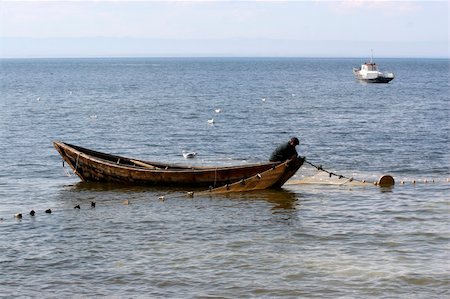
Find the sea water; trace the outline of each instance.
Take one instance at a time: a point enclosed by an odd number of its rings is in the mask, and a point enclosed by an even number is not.
[[[449,296],[450,258],[449,237],[449,59],[380,59],[376,62],[386,71],[393,71],[397,77],[389,84],[365,84],[354,80],[352,69],[365,61],[357,59],[256,58],[107,58],[101,59],[0,59],[0,296],[38,297],[201,298],[444,298]],[[282,189],[216,196],[184,197],[184,190],[83,183],[65,167],[51,142],[59,140],[110,153],[154,161],[202,165],[229,165],[266,161],[275,147],[291,136],[300,138],[298,152],[309,161],[331,172],[372,183],[385,173],[397,179],[394,188],[380,188],[371,184],[353,185],[346,180],[327,179],[327,175],[308,165],[301,168],[293,179],[296,183],[308,178],[309,184],[286,184]],[[184,160],[182,150],[197,151],[196,159]]]

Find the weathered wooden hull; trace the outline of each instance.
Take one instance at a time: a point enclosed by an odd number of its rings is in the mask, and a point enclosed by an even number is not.
[[[202,167],[175,165],[146,161],[107,154],[68,144],[61,142],[54,142],[54,146],[60,154],[64,160],[80,178],[83,181],[106,182],[115,182],[129,184],[139,184],[157,186],[202,187],[216,188],[222,186],[230,185],[236,182],[244,180],[267,171],[276,169],[277,176],[272,176],[272,182],[261,185],[262,189],[279,187],[298,170],[301,164],[296,167],[292,167],[280,174],[279,166],[287,163],[275,163],[271,162],[222,167]],[[298,165],[295,163],[290,165]]]
[[[207,191],[200,192],[200,194],[217,194],[233,192],[239,192],[259,190],[267,189],[272,188],[280,188],[288,179],[292,177],[301,166],[304,160],[294,159],[281,163],[274,167],[263,172],[231,184],[226,184],[226,185],[211,189]]]

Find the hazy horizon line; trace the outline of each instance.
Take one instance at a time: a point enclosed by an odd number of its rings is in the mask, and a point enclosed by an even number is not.
[[[263,38],[203,38],[191,39],[120,37],[100,37],[6,37],[0,38],[0,58],[79,58],[138,57],[274,57],[345,58],[370,57],[372,48],[374,57],[383,58],[450,58],[449,51],[449,44],[447,40],[425,41],[368,41],[346,40],[306,40]]]

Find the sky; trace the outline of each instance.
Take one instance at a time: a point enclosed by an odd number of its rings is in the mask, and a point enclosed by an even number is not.
[[[9,1],[0,0],[0,58],[61,57],[112,57],[175,56],[314,57],[368,57],[372,49],[377,57],[432,57],[449,58],[449,1],[367,1],[363,0],[329,1],[312,0],[307,1],[141,1]]]

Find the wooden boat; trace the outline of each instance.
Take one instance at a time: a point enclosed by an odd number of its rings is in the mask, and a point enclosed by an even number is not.
[[[129,158],[108,154],[61,142],[55,140],[54,146],[68,165],[72,168],[73,172],[79,176],[82,181],[111,182],[157,186],[170,186],[195,188],[208,187],[212,190],[223,191],[229,192],[264,189],[281,187],[303,164],[303,159],[294,159],[283,162],[267,162],[252,164],[246,164],[234,166],[190,166],[161,163]]]

